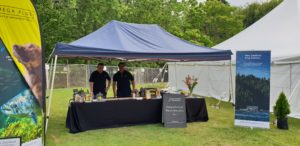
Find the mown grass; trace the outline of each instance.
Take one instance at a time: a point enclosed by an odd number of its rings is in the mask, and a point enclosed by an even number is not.
[[[51,108],[51,112],[46,139],[46,145],[50,146],[113,146],[190,146],[238,146],[274,145],[275,146],[300,146],[300,120],[291,118],[289,120],[289,129],[288,131],[276,129],[271,123],[271,129],[254,129],[238,127],[234,127],[234,113],[232,105],[228,103],[221,103],[221,109],[212,108],[211,105],[216,103],[217,100],[210,98],[206,98],[206,100],[209,116],[209,122],[202,122],[188,123],[187,128],[179,129],[172,129],[164,128],[161,124],[143,125],[117,128],[93,130],[71,135],[65,125],[68,103],[72,95],[72,89],[55,89]],[[111,91],[108,95],[111,96]]]

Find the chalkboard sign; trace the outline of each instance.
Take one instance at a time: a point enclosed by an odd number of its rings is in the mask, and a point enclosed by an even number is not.
[[[186,123],[186,107],[185,98],[183,95],[177,94],[163,94],[163,102],[162,119],[165,127],[172,128],[183,128],[187,126]]]

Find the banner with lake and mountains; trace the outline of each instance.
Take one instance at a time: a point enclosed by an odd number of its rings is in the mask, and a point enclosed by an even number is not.
[[[270,98],[270,75],[271,51],[237,51],[236,60],[236,91],[235,114],[235,125],[238,126],[256,127],[263,128],[269,128],[270,126],[269,122],[270,114],[269,116]]]

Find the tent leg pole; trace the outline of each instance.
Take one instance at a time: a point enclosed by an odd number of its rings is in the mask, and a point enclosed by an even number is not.
[[[66,77],[67,83],[66,81],[67,88],[70,88],[70,79],[69,81],[70,76],[69,78],[70,72],[70,68],[68,58],[67,60],[67,65],[66,66],[67,70]]]
[[[232,62],[230,59],[229,66],[229,71],[230,77],[229,75],[230,79],[230,95],[228,103],[229,101],[230,103],[233,97],[233,84],[232,71]]]
[[[220,101],[223,100],[225,100],[227,94],[229,99],[231,95],[230,96],[231,90],[230,92],[231,87],[230,86],[230,82],[227,83],[229,83],[228,86],[228,91],[227,89],[228,93],[229,94],[225,93],[225,95],[222,100],[222,97],[220,97]],[[224,72],[226,77],[226,72],[227,66],[226,65],[226,61],[224,61]],[[229,82],[230,80],[230,76],[228,76]],[[229,75],[229,72],[228,73]]]
[[[53,94],[53,90],[54,84],[55,75],[57,62],[57,58],[58,58],[56,54],[55,56],[53,70],[52,74],[51,83],[50,91],[49,100],[47,112],[46,117],[45,132],[46,134],[47,130],[49,120],[50,110]]]
[[[52,75],[53,65],[53,58],[51,58],[51,61],[49,67],[48,73],[49,73],[48,79],[47,82],[48,80],[47,85],[47,89],[49,89],[49,87],[51,84]]]
[[[169,65],[165,64],[162,70],[162,75],[161,82],[164,82],[165,73],[166,69],[168,66]]]
[[[289,64],[290,68],[290,86],[289,84],[290,88],[290,97],[292,93],[292,64]]]
[[[178,90],[177,77],[177,63],[175,61],[175,77],[176,83],[175,81],[176,85],[176,90]]]
[[[90,60],[87,60],[86,69],[86,88],[89,88],[89,83],[90,69]]]

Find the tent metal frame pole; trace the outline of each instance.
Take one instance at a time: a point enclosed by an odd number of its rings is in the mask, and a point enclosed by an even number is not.
[[[175,81],[176,85],[176,91],[178,89],[177,76],[177,62],[175,62],[175,77],[176,83]]]
[[[46,119],[45,130],[45,134],[47,131],[49,120],[49,118],[51,106],[53,95],[54,82],[56,69],[57,61],[58,56],[56,55],[55,54],[54,62],[53,71],[51,80],[51,84],[49,96],[49,100],[47,112]]]
[[[50,61],[49,67],[48,74],[49,72],[48,80],[46,81],[48,81],[47,85],[47,89],[49,89],[49,87],[51,84],[52,75],[54,74],[52,74],[53,66],[52,68],[54,59],[52,57],[51,59],[51,63]]]
[[[165,64],[162,70],[162,75],[161,82],[164,82],[165,73],[166,69],[168,66],[169,65]]]
[[[70,68],[68,58],[67,60],[67,66],[66,64],[67,71],[66,76],[67,84],[66,82],[67,88],[70,88]]]
[[[289,84],[290,88],[290,97],[292,93],[292,64],[289,64],[290,68],[290,86]]]
[[[90,67],[90,60],[87,60],[86,63],[86,88],[89,88],[89,81]]]
[[[52,60],[52,56],[55,50],[55,48],[52,48],[52,52],[51,52],[47,61],[47,64],[50,60],[51,58]]]
[[[228,88],[229,86],[228,91],[228,98],[230,98],[231,94],[231,85],[230,81],[231,81],[230,75],[230,71],[228,70],[229,71],[228,74],[229,85]],[[226,61],[224,61],[224,71],[226,75],[227,64],[226,66]],[[225,94],[225,97],[223,97],[224,98],[227,96]],[[222,97],[221,97],[220,98],[222,101]],[[228,67],[229,69],[229,66]],[[226,92],[226,94],[227,94],[227,93]],[[224,100],[224,99],[223,99],[223,100]]]
[[[165,65],[161,68],[158,68],[162,70],[160,71],[159,72],[155,77],[154,79],[158,78],[157,79],[156,83],[157,81],[158,83],[158,79],[161,74],[163,77],[163,72],[167,64],[163,64]],[[161,80],[162,82],[162,79]]]
[[[227,102],[231,102],[233,98],[233,84],[232,71],[232,61],[230,58],[229,67],[230,81],[230,94],[229,101]]]

